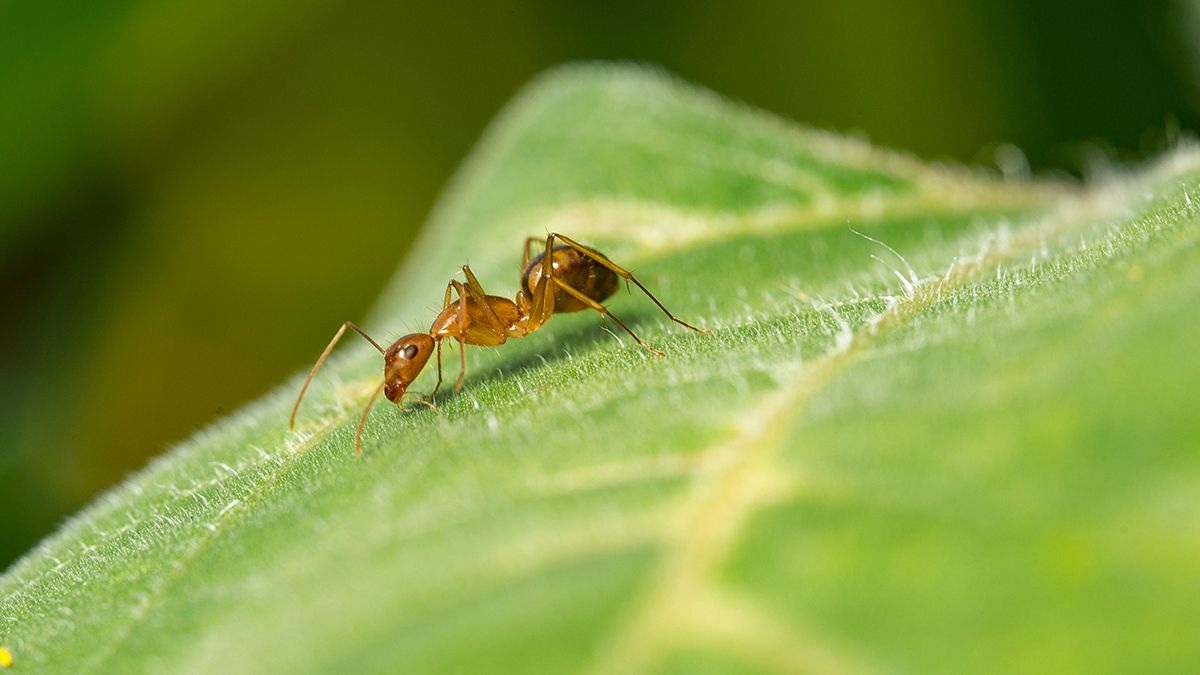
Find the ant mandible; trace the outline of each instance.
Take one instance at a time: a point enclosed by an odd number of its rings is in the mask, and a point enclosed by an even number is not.
[[[674,322],[699,333],[712,333],[708,329],[698,328],[676,317],[630,272],[614,263],[601,253],[558,233],[551,233],[545,238],[545,250],[531,259],[531,245],[541,239],[529,236],[525,241],[520,290],[513,301],[486,293],[468,265],[462,267],[467,283],[451,280],[446,288],[443,307],[427,333],[415,333],[401,337],[385,350],[360,327],[348,321],[341,326],[318,359],[301,389],[291,413],[289,428],[294,428],[296,414],[306,391],[317,372],[348,328],[359,334],[384,356],[384,381],[375,389],[361,415],[356,432],[356,453],[361,455],[361,436],[368,414],[381,392],[392,402],[399,404],[407,388],[417,377],[433,353],[437,354],[438,378],[433,394],[442,385],[442,342],[450,337],[460,343],[461,369],[454,390],[460,391],[467,369],[465,345],[498,346],[513,338],[525,337],[542,327],[554,314],[593,309],[617,324],[643,348],[662,358],[664,354],[648,345],[601,303],[615,292],[621,278],[636,285]]]

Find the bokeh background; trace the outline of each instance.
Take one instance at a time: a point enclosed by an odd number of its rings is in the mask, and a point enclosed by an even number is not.
[[[807,124],[853,133],[927,157],[1023,171],[1022,150],[1034,172],[1079,176],[1150,157],[1200,125],[1200,13],[1189,3],[1063,2],[1042,1],[797,3],[597,2],[388,3],[360,1],[106,0],[78,3],[0,2],[0,503],[0,568],[6,566],[73,511],[177,440],[309,365],[342,320],[362,317],[404,254],[445,182],[494,114],[519,87],[552,65],[578,59],[620,59],[658,64],[685,78]]]

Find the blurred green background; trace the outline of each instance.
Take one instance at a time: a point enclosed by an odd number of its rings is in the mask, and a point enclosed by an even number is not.
[[[4,567],[94,495],[192,431],[241,405],[312,362],[341,320],[361,318],[409,246],[439,191],[492,116],[521,85],[554,64],[581,59],[621,59],[660,64],[681,77],[808,124],[856,134],[927,157],[1022,169],[1009,143],[1023,150],[1035,172],[1082,174],[1152,155],[1200,123],[1198,12],[1185,3],[1048,3],[1032,0],[986,3],[855,3],[533,2],[412,4],[302,0],[256,2],[101,0],[89,3],[0,3],[0,334],[0,567]],[[428,317],[397,317],[396,327],[422,325]]]

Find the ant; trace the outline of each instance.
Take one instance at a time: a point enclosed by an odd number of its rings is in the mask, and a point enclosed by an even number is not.
[[[460,392],[467,369],[465,345],[498,346],[513,338],[525,337],[542,327],[554,314],[592,309],[616,323],[643,348],[662,358],[664,353],[648,345],[601,303],[615,292],[621,278],[636,285],[674,322],[694,331],[709,334],[710,330],[693,326],[675,316],[630,272],[614,263],[603,254],[557,232],[546,236],[544,251],[531,259],[531,247],[540,238],[530,237],[525,240],[520,289],[513,300],[487,294],[469,267],[462,266],[467,283],[452,279],[447,285],[442,309],[427,333],[414,333],[400,338],[385,349],[354,323],[347,321],[338,330],[313,367],[301,389],[291,413],[289,428],[294,428],[296,414],[306,391],[317,372],[348,328],[358,333],[382,354],[384,359],[384,380],[373,392],[360,418],[356,433],[355,454],[361,454],[361,436],[368,414],[381,392],[397,405],[410,384],[415,380],[433,353],[437,354],[438,379],[431,397],[442,384],[442,342],[450,337],[460,343],[461,367],[454,389]]]

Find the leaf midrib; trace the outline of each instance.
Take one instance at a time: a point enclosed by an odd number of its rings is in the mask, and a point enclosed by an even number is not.
[[[265,479],[255,480],[252,484],[236,486],[242,490],[249,489],[249,495],[235,508],[220,517],[217,526],[202,535],[166,576],[157,580],[149,598],[135,609],[133,618],[115,638],[107,642],[105,651],[97,652],[90,665],[101,666],[119,650],[136,628],[147,620],[176,582],[186,576],[190,564],[201,556],[224,532],[255,504],[287,484],[281,481],[296,459],[313,446],[322,442],[333,432],[352,422],[356,415],[342,405],[336,416],[321,419],[321,426],[304,439],[299,448],[282,445],[274,452],[245,464],[239,463],[234,475],[225,475],[190,486],[178,494],[173,494],[157,506],[166,507],[199,494],[205,489],[231,481],[248,472],[253,472],[282,457],[285,462]],[[788,225],[775,230],[780,232],[838,226],[837,222],[823,213],[809,219],[810,211],[798,210],[775,222]],[[702,243],[710,243],[721,238],[721,232],[713,230],[709,236],[676,242],[674,246],[652,248],[632,258],[632,263],[666,254],[678,254]],[[796,407],[815,392],[801,386],[796,392],[786,387],[781,393],[784,403],[776,410],[782,422],[790,413],[788,406]],[[73,560],[69,558],[22,584],[35,583],[71,564]],[[933,206],[918,199],[909,207],[916,213]],[[118,530],[91,545],[95,547],[124,530]],[[892,206],[887,204],[886,215],[894,215]],[[740,445],[748,442],[744,436],[734,442]],[[974,213],[970,207],[961,208],[962,213]],[[861,205],[855,204],[848,210],[861,210]],[[123,527],[137,527],[136,521]],[[701,451],[702,456],[708,456],[710,450]],[[948,212],[958,212],[959,208],[950,208]],[[835,354],[827,354],[824,359],[831,359]],[[154,515],[142,517],[143,522]],[[738,228],[732,233],[743,234]],[[75,557],[86,554],[86,549]]]
[[[753,629],[738,633],[739,640],[725,640],[722,646],[771,671],[785,663],[787,670],[830,672],[877,672],[878,667],[843,647],[824,643],[814,635],[798,634],[796,627],[780,622],[756,602],[721,587],[715,576],[744,526],[777,493],[789,494],[804,486],[783,485],[771,465],[788,431],[798,423],[810,402],[883,337],[906,326],[916,315],[936,304],[947,293],[967,285],[1012,260],[1044,247],[1048,239],[1059,239],[1088,222],[1089,217],[1104,214],[1112,201],[1085,198],[1064,204],[1048,217],[1034,217],[1007,242],[962,265],[952,264],[943,275],[926,279],[854,331],[840,336],[834,348],[800,370],[791,382],[741,417],[738,434],[718,447],[700,451],[704,456],[715,456],[719,467],[707,473],[678,510],[674,526],[659,565],[645,585],[646,593],[612,630],[590,671],[593,675],[649,670],[668,650],[715,637],[706,623],[710,613],[696,608],[713,594],[750,616]],[[1128,199],[1128,190],[1119,191]]]

